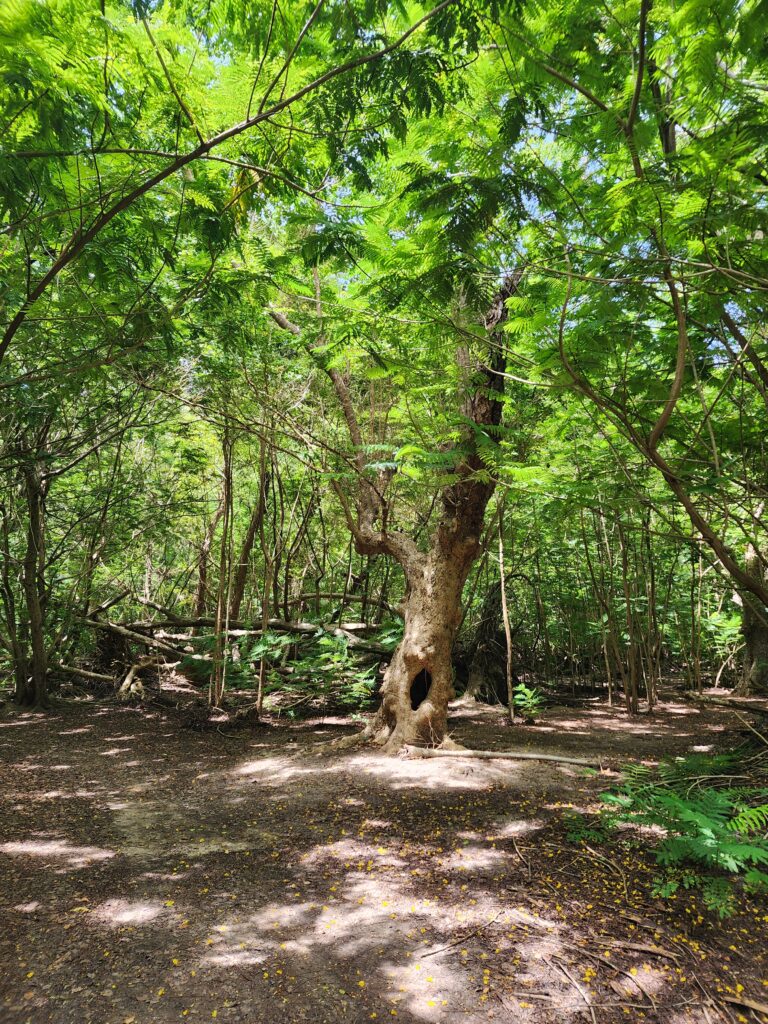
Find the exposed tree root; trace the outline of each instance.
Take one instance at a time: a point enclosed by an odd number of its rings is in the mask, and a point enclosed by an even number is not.
[[[369,737],[366,730],[362,732],[341,737],[329,742],[327,745],[329,750],[335,751],[349,749],[357,747],[363,744]]]
[[[768,1014],[768,1003],[761,1002],[741,996],[731,996],[723,995],[718,998],[724,1002],[741,1006],[746,1007],[762,1014]]]
[[[447,734],[437,748],[430,748],[446,751],[462,752],[468,749],[456,741],[450,736]]]
[[[403,749],[409,757],[431,758],[436,757],[462,757],[479,759],[534,760],[576,765],[595,768],[602,768],[602,763],[593,760],[540,753],[527,752],[478,750],[464,749],[457,745],[452,749],[447,749],[443,746],[438,748],[426,748],[407,746]]]
[[[337,753],[343,751],[361,747],[369,742],[373,735],[369,726],[361,731],[350,735],[345,735],[332,740],[323,741],[312,745],[310,749],[313,754]]]
[[[379,746],[380,752],[385,755],[407,758],[462,757],[480,759],[532,760],[568,764],[599,769],[603,767],[601,762],[588,759],[524,751],[504,751],[474,750],[465,748],[447,735],[438,747],[422,747],[409,744],[399,744],[395,747],[391,743],[392,738],[369,726],[360,732],[315,745],[312,753],[328,753],[357,748],[366,745]]]

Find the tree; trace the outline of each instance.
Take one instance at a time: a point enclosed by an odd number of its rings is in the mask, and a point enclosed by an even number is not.
[[[442,511],[428,547],[422,550],[410,535],[391,528],[388,488],[397,467],[387,466],[371,471],[366,458],[367,445],[353,404],[351,375],[331,366],[327,371],[347,425],[358,484],[353,511],[339,482],[334,485],[359,553],[370,556],[385,555],[397,560],[405,577],[405,596],[401,607],[405,630],[384,677],[381,706],[371,730],[376,739],[393,752],[405,744],[438,745],[445,740],[448,702],[453,695],[452,647],[462,615],[461,600],[466,578],[479,552],[485,512],[495,486],[482,453],[482,441],[492,441],[501,419],[503,386],[503,344],[499,329],[506,315],[506,301],[515,291],[521,275],[517,271],[505,280],[482,321],[489,337],[484,361],[474,360],[464,344],[457,347],[457,359],[463,372],[460,412],[463,423],[458,441],[444,453],[452,481],[440,491]],[[274,309],[270,315],[283,327],[299,335],[300,329]]]
[[[127,649],[159,621],[179,628],[166,653],[189,641],[191,672],[221,702],[229,676],[257,683],[260,701],[298,651],[269,637],[271,622],[305,617],[335,628],[355,607],[367,631],[387,616],[402,588],[403,637],[389,664],[371,734],[393,751],[404,743],[444,744],[448,701],[475,623],[494,614],[494,593],[508,598],[508,663],[571,686],[621,687],[629,712],[653,704],[671,662],[698,688],[710,676],[733,681],[741,614],[747,690],[764,690],[768,624],[765,521],[768,378],[763,300],[766,273],[762,106],[767,81],[758,5],[723,0],[713,9],[643,1],[609,11],[598,3],[498,5],[459,0],[405,10],[385,2],[276,7],[187,0],[147,8],[118,3],[100,18],[78,0],[22,3],[13,5],[2,47],[3,160],[0,181],[3,340],[0,344],[0,542],[1,652],[22,701],[43,704],[61,662],[94,656],[92,609],[114,610]]]

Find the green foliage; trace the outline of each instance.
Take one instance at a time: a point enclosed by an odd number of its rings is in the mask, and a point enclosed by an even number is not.
[[[348,523],[332,483],[355,515],[358,450],[326,370],[348,379],[369,483],[387,479],[386,524],[427,546],[443,507],[439,494],[472,462],[472,479],[511,493],[502,524],[515,566],[508,587],[517,618],[516,655],[549,679],[606,669],[616,682],[635,654],[649,678],[673,666],[692,687],[722,669],[721,684],[735,681],[745,636],[722,554],[743,566],[748,545],[764,546],[766,345],[762,296],[768,275],[765,104],[767,73],[763,3],[655,1],[650,9],[644,66],[638,78],[637,10],[587,1],[449,3],[396,47],[394,42],[427,13],[427,6],[356,0],[341,4],[273,3],[187,0],[100,5],[78,0],[4,0],[0,22],[0,358],[0,615],[2,669],[23,668],[29,621],[23,577],[27,518],[26,473],[44,467],[46,559],[39,583],[49,652],[87,654],[88,642],[76,621],[88,604],[124,588],[191,615],[201,544],[220,504],[221,436],[235,437],[234,520],[228,555],[218,520],[210,536],[207,612],[230,573],[259,496],[261,444],[268,448],[265,522],[249,557],[244,614],[258,622],[264,579],[277,565],[269,612],[291,617],[297,579],[340,592],[352,571],[367,574],[366,607],[400,601],[402,571],[348,554]],[[467,412],[478,369],[491,364],[506,371],[503,422],[479,430]],[[349,650],[319,642],[298,644],[303,671],[316,680],[352,678],[359,670]],[[490,345],[485,317],[502,280],[513,270],[524,270],[502,329],[503,345]],[[485,559],[467,583],[465,633],[471,633],[498,573]],[[233,684],[252,685],[253,661],[283,659],[282,641],[266,637],[226,669]],[[654,450],[646,441],[672,394],[674,408]],[[336,598],[318,598],[313,619],[340,613]],[[242,125],[283,96],[286,106],[246,130]],[[378,637],[391,650],[401,635],[396,625]],[[209,663],[190,658],[189,669],[204,681]],[[284,312],[299,333],[277,327],[274,311]],[[362,702],[371,681],[349,683]],[[723,545],[713,554],[699,539],[713,536]]]
[[[656,771],[642,766],[628,766],[624,771],[626,781],[618,790],[602,795],[610,809],[606,822],[651,828],[662,837],[654,848],[654,856],[665,871],[655,884],[658,894],[669,897],[680,888],[700,888],[707,906],[723,917],[733,911],[733,880],[741,878],[748,888],[758,889],[768,887],[768,873],[762,869],[768,865],[768,788],[735,786],[738,760],[732,754],[715,757],[694,756],[662,762]]]
[[[598,819],[594,820],[583,814],[573,813],[566,813],[563,817],[566,828],[566,837],[571,842],[578,843],[582,842],[595,843],[602,843],[608,841],[610,834],[609,824],[604,820]]]
[[[367,706],[372,698],[376,683],[376,667],[360,668],[349,645],[347,638],[330,635],[323,635],[317,641],[314,652],[305,657],[297,666],[297,670],[303,670],[307,672],[311,680],[317,678],[323,680],[326,688],[333,687],[342,706],[359,709]]]
[[[513,688],[515,709],[527,720],[534,721],[541,713],[545,705],[545,700],[541,690],[535,687],[528,687],[524,682],[520,682]]]

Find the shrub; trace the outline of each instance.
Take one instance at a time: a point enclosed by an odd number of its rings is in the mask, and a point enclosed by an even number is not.
[[[545,704],[545,700],[541,691],[537,688],[529,688],[525,683],[521,682],[513,689],[515,709],[527,720],[534,721],[541,713]]]

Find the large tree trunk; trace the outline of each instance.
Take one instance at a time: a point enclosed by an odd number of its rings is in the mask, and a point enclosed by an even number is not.
[[[372,726],[373,737],[392,753],[405,745],[438,746],[447,742],[447,708],[453,695],[452,647],[461,618],[461,596],[469,571],[478,554],[486,508],[495,488],[477,449],[477,433],[484,428],[495,438],[502,411],[504,345],[499,327],[506,315],[506,299],[515,292],[519,273],[506,280],[484,321],[494,345],[487,365],[472,365],[466,352],[459,353],[466,370],[468,385],[461,409],[469,425],[456,452],[455,482],[442,491],[442,516],[427,555],[418,552],[413,544],[396,554],[406,574],[407,592],[404,604],[404,636],[384,677],[381,705]],[[353,532],[360,553],[373,553],[359,530]]]
[[[46,485],[38,466],[27,466],[25,470],[25,484],[28,516],[26,548],[22,568],[22,584],[25,601],[30,650],[26,673],[22,676],[17,671],[15,700],[18,704],[45,708],[50,706],[47,682],[47,657],[44,630],[44,613],[45,591],[44,575],[45,561],[45,497]]]
[[[463,347],[456,353],[464,379],[460,412],[465,425],[454,451],[453,483],[442,490],[442,515],[427,552],[421,551],[412,537],[389,529],[390,510],[386,495],[394,470],[379,469],[374,478],[367,464],[362,430],[354,407],[349,375],[335,367],[327,367],[354,448],[358,483],[354,512],[339,483],[332,480],[359,555],[386,555],[399,561],[406,578],[407,592],[403,604],[404,636],[384,676],[381,707],[365,733],[384,745],[388,753],[407,745],[436,746],[446,742],[447,708],[453,694],[452,647],[461,617],[461,595],[466,578],[478,553],[486,507],[496,486],[479,451],[478,439],[497,441],[504,385],[505,345],[500,327],[506,317],[506,300],[515,294],[522,272],[517,270],[504,281],[483,320],[489,339],[488,352],[482,362]],[[278,311],[270,308],[271,318],[298,337],[303,331]],[[315,273],[318,318],[322,324],[319,278]]]
[[[382,702],[373,727],[374,738],[394,752],[404,745],[435,746],[443,742],[446,735],[448,703],[453,696],[452,650],[456,632],[461,619],[461,592],[475,553],[469,551],[463,560],[457,560],[452,550],[444,551],[438,543],[408,576],[408,592],[404,604],[404,636],[385,674],[382,690]]]
[[[750,593],[742,592],[742,633],[745,641],[743,675],[736,689],[737,694],[744,696],[759,695],[768,695],[768,610]],[[755,546],[750,543],[746,553],[745,562],[748,572],[764,583],[768,583],[768,574]]]

